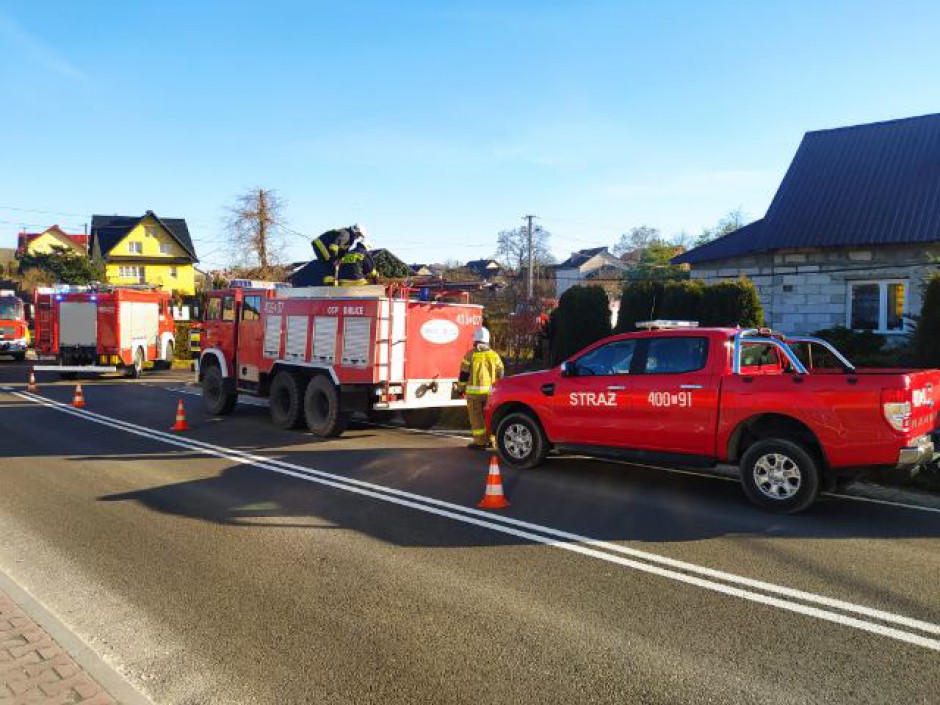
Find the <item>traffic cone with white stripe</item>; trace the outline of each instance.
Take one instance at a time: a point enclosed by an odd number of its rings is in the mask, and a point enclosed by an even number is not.
[[[84,408],[86,405],[83,394],[82,389],[80,384],[77,384],[76,387],[72,403],[72,406],[76,408]]]
[[[39,389],[36,380],[34,370],[31,366],[26,391],[32,393],[38,393]]]
[[[175,424],[168,430],[179,432],[189,430],[186,418],[183,400],[179,398],[176,414]]]
[[[484,496],[482,500],[477,504],[477,508],[490,509],[501,509],[510,505],[504,496],[499,465],[496,456],[491,455]]]

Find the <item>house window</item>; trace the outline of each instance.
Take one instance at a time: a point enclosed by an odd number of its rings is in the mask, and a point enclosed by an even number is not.
[[[122,266],[119,265],[118,276],[123,279],[133,279],[142,284],[145,280],[145,268],[141,266]]]
[[[160,243],[159,249],[161,254],[167,255],[171,254],[171,243]]]
[[[133,241],[128,243],[128,251],[132,254],[142,254],[143,247],[143,243],[138,241],[133,243]]]
[[[178,271],[176,266],[171,266],[169,269],[170,277],[174,279],[176,279],[178,275]]]
[[[896,333],[903,332],[905,328],[905,317],[908,298],[908,283],[901,280],[858,282],[849,284],[847,326],[856,330],[870,330],[882,333]]]

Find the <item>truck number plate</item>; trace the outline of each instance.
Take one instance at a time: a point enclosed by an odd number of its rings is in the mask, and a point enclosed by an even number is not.
[[[692,393],[687,391],[681,392],[673,392],[651,391],[648,396],[648,404],[655,407],[673,407],[688,408],[693,405],[693,398]]]

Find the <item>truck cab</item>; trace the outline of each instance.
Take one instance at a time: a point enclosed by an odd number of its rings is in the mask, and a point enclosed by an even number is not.
[[[25,359],[30,340],[25,303],[11,290],[0,290],[0,356],[7,355],[18,361]]]

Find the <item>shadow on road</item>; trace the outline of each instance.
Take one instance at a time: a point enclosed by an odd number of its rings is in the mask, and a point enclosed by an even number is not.
[[[940,536],[940,520],[930,514],[838,500],[821,500],[812,510],[797,516],[773,516],[748,505],[737,484],[703,477],[676,476],[649,468],[629,468],[600,461],[564,458],[552,461],[543,469],[524,472],[504,471],[504,486],[513,506],[501,514],[598,539],[649,542],[686,542],[731,535],[757,538],[832,539],[855,538],[935,538]],[[526,543],[513,537],[467,526],[409,508],[246,465],[235,465],[216,476],[101,497],[101,502],[133,501],[155,511],[221,524],[263,526],[268,518],[272,527],[284,527],[289,519],[319,520],[394,544],[408,546],[472,546],[495,543]],[[473,508],[483,491],[486,457],[452,447],[448,449],[349,450],[319,451],[315,455],[317,469]],[[281,459],[305,465],[294,453],[281,454]],[[482,461],[479,471],[468,467],[468,458]]]

